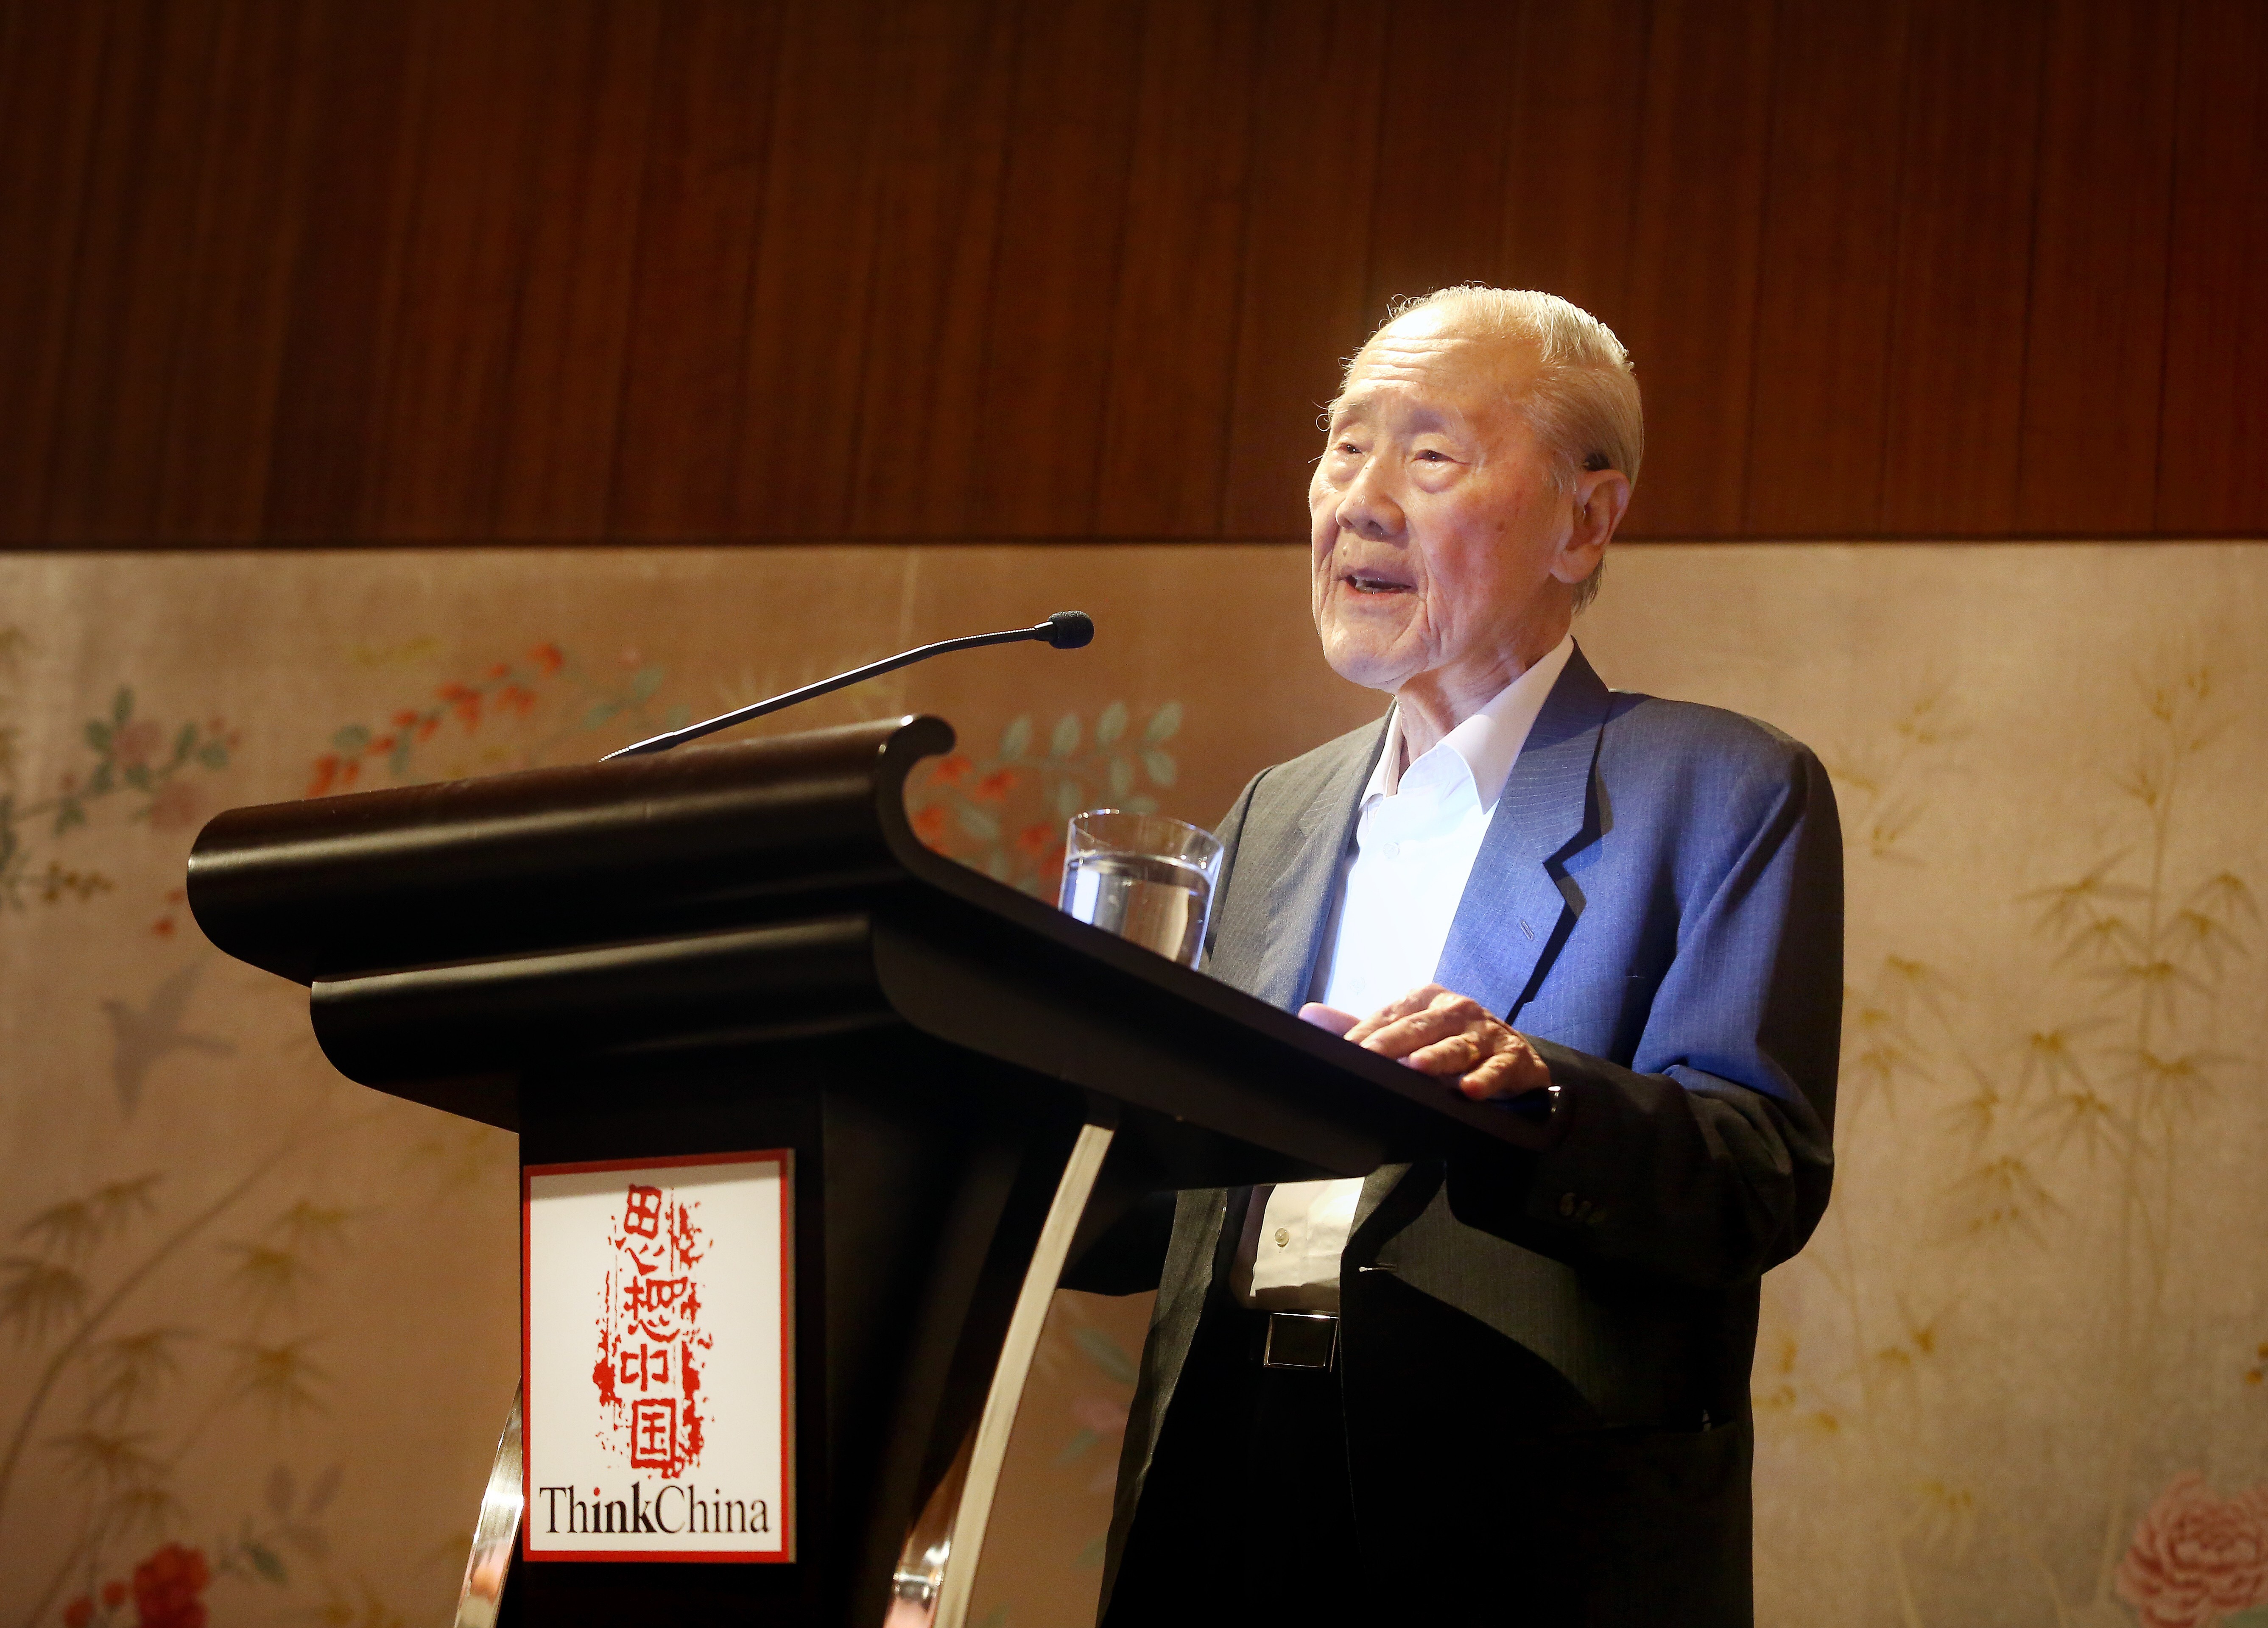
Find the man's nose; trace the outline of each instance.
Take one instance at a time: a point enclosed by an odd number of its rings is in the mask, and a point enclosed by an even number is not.
[[[1403,512],[1380,477],[1374,463],[1366,462],[1340,499],[1336,517],[1340,527],[1368,539],[1381,540],[1400,535],[1404,524]]]

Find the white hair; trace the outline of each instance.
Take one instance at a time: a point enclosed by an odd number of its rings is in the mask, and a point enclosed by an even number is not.
[[[1644,429],[1640,393],[1627,352],[1612,331],[1599,319],[1564,298],[1545,292],[1468,283],[1395,302],[1363,348],[1366,351],[1385,327],[1414,312],[1439,309],[1478,338],[1520,341],[1537,358],[1538,369],[1517,406],[1552,459],[1552,479],[1562,492],[1572,491],[1579,471],[1612,469],[1624,474],[1634,488],[1644,454]],[[1579,612],[1596,596],[1604,562],[1576,588],[1575,607]],[[1347,363],[1349,375],[1361,353]]]

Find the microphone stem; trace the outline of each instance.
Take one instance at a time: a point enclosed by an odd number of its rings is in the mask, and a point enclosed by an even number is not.
[[[699,722],[644,739],[606,755],[600,761],[656,753],[819,696],[945,653],[979,647],[1047,638],[1050,627],[1044,622],[1037,627],[960,637],[917,648]]]

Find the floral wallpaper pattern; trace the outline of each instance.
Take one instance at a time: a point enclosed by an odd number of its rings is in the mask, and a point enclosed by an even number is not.
[[[1937,1551],[1966,1552],[1978,1522],[1990,1522],[2024,1563],[2021,1573],[2059,1624],[2125,1601],[2148,1623],[2204,1624],[2268,1601],[2219,1580],[2226,1556],[2166,1536],[2197,1526],[2198,1509],[2239,1511],[2268,1498],[2266,1486],[2220,1506],[2185,1471],[2138,1528],[2133,1520],[2135,1452],[2150,1424],[2148,1374],[2169,1359],[2166,1297],[2170,1258],[2181,1234],[2183,1145],[2248,1104],[2223,1088],[2241,1082],[2247,1059],[2215,1046],[2214,1008],[2255,993],[2258,909],[2251,887],[2219,847],[2191,852],[2188,791],[2235,744],[2210,664],[2137,675],[2125,718],[2128,754],[2107,787],[2115,817],[2075,872],[2014,895],[2029,919],[2033,992],[2025,1008],[1977,1012],[1921,945],[1852,969],[1839,1136],[1864,1138],[1876,1118],[1929,1106],[1943,1179],[1933,1235],[1917,1254],[1911,1233],[1867,1235],[1866,1211],[1837,1205],[1794,1270],[1815,1275],[1839,1304],[1861,1360],[1822,1373],[1790,1334],[1771,1349],[1756,1403],[1771,1422],[1818,1433],[1863,1432],[1887,1496],[1908,1501],[1907,1522],[1886,1548],[1899,1601],[1920,1617],[1911,1572]],[[2103,1385],[2095,1418],[2114,1444],[2091,1496],[2100,1536],[2095,1564],[2076,1578],[2047,1562],[2025,1526],[1969,1481],[1930,1465],[1924,1371],[1945,1360],[1943,1326],[2014,1261],[2080,1236],[2088,1239],[2103,1320],[2088,1354]],[[1850,868],[1926,865],[1914,836],[1946,747],[1968,733],[1959,708],[1940,692],[1918,700],[1876,745],[1830,761],[1848,824]],[[2268,1525],[2254,1532],[2268,1559]]]
[[[1819,747],[1836,781],[1846,833],[1848,976],[1836,1199],[1805,1253],[1769,1278],[1756,1373],[1759,1620],[1825,1624],[2268,1624],[2268,1419],[2257,1375],[2268,1296],[2257,1169],[2266,1147],[2260,915],[2263,695],[2242,632],[2261,603],[2257,553],[2196,550],[2183,578],[2107,551],[1900,550],[1895,570],[1855,550],[1735,551],[1716,567],[1755,596],[1744,605],[1708,591],[1693,553],[1660,560],[1651,600],[1593,635],[1594,657],[1622,684],[1668,689],[1707,671],[1716,700],[1769,717]]]
[[[1129,737],[1130,711],[1124,701],[1112,700],[1101,710],[1090,729],[1077,711],[1062,714],[1050,729],[1046,750],[1037,751],[1033,715],[1020,713],[1003,729],[996,752],[976,759],[961,751],[919,766],[909,786],[909,806],[915,831],[926,846],[1038,896],[1053,899],[1059,891],[1067,822],[1084,809],[1112,807],[1147,813],[1158,810],[1157,796],[1137,787],[1172,788],[1177,780],[1178,766],[1167,746],[1182,724],[1182,704],[1170,700],[1154,708],[1138,737]]]

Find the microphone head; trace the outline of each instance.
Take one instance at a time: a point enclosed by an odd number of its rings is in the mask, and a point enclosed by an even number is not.
[[[1082,648],[1092,642],[1094,632],[1093,619],[1084,612],[1066,611],[1052,614],[1044,625],[1050,630],[1043,636],[1053,648],[1065,649]]]

